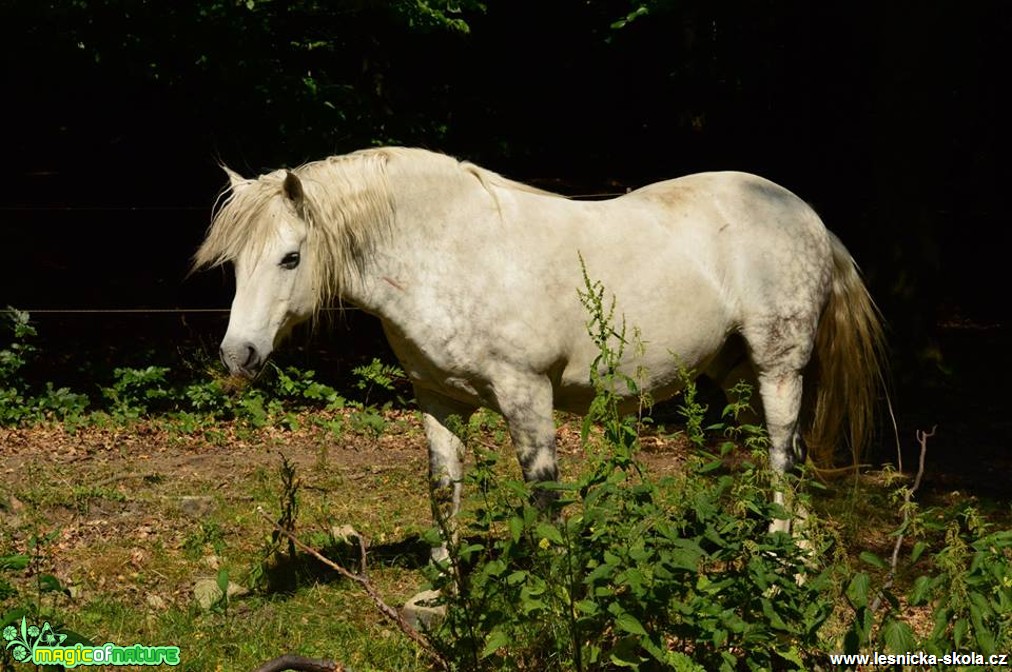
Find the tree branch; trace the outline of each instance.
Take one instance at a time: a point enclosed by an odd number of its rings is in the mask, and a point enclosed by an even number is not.
[[[314,549],[304,544],[291,532],[282,528],[261,509],[260,513],[263,518],[268,521],[275,530],[286,537],[301,551],[310,555],[325,565],[333,569],[346,578],[356,583],[364,589],[380,612],[387,618],[395,623],[402,632],[418,645],[429,658],[443,669],[449,669],[447,661],[435,650],[426,638],[407,622],[397,610],[387,605],[369,579],[365,576],[366,556],[366,545],[363,537],[357,534],[361,558],[362,574],[356,574],[350,571],[326,557]],[[267,672],[276,672],[275,669]]]
[[[314,659],[292,654],[285,654],[265,663],[253,672],[282,672],[288,670],[299,672],[351,672],[341,664],[334,661]]]

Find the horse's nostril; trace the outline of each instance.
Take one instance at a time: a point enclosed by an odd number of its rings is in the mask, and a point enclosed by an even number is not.
[[[256,348],[251,344],[247,344],[247,356],[242,366],[245,369],[250,369],[254,368],[259,358]]]
[[[264,362],[264,357],[254,343],[249,341],[236,343],[225,339],[219,348],[219,353],[221,360],[230,373],[250,377],[256,374]]]

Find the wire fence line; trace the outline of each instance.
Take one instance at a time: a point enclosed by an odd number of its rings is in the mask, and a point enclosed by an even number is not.
[[[210,206],[104,206],[100,205],[92,206],[64,206],[54,205],[52,206],[0,206],[0,212],[41,212],[46,213],[61,212],[65,213],[82,212],[154,212],[201,211],[210,212],[214,209]]]
[[[50,309],[12,308],[0,308],[0,313],[8,314],[16,312],[24,312],[34,315],[115,314],[186,314],[190,313],[201,314],[226,314],[230,312],[230,308],[106,308]],[[352,306],[323,308],[321,312],[351,312],[362,310]]]
[[[207,205],[160,205],[140,206],[118,205],[0,205],[0,212],[20,212],[29,213],[33,212],[48,213],[101,212],[177,212],[182,211],[197,212],[202,211],[210,213],[214,210],[213,204]],[[587,200],[611,198],[623,195],[631,191],[627,189],[623,191],[595,192],[579,194],[561,194],[573,200]]]

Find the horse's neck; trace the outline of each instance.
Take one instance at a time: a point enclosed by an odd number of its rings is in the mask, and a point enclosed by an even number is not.
[[[373,238],[360,268],[348,273],[342,293],[344,300],[381,317],[393,317],[392,313],[402,310],[419,289],[417,285],[446,264],[449,257],[457,253],[467,254],[467,249],[461,249],[462,235],[484,219],[496,214],[496,205],[492,196],[475,176],[462,170],[446,170],[444,165],[427,170],[412,166],[393,165],[388,176],[393,202],[394,216],[388,231]]]

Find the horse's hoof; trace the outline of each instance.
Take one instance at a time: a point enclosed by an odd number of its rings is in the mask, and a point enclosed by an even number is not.
[[[401,609],[401,614],[406,622],[417,631],[432,630],[446,615],[446,604],[440,604],[441,596],[440,591],[432,590],[425,590],[409,598]]]

